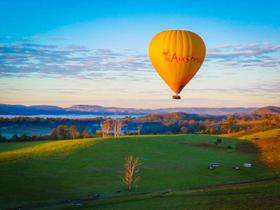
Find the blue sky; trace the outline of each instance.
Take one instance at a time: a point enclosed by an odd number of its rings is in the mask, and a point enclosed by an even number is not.
[[[0,103],[24,104],[28,105],[39,104],[47,104],[65,106],[76,104],[96,104],[110,106],[154,108],[161,107],[205,107],[260,106],[280,104],[280,17],[279,13],[280,3],[276,1],[236,1],[232,2],[222,1],[89,1],[34,1],[13,0],[9,1],[0,1],[0,90]],[[158,32],[167,29],[181,29],[194,31],[204,39],[207,49],[207,55],[203,66],[199,72],[181,93],[183,99],[179,101],[169,100],[172,93],[159,77],[150,64],[147,52],[148,45],[152,37]]]

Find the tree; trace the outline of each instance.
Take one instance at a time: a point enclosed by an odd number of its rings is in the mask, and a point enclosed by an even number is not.
[[[113,119],[112,124],[114,136],[115,138],[117,135],[117,122],[118,121],[114,120]]]
[[[28,136],[26,134],[22,134],[21,139],[23,141],[27,141],[28,140]]]
[[[117,130],[118,136],[121,136],[122,134],[122,129],[124,125],[122,121],[120,120],[118,120],[117,125]]]
[[[51,138],[53,139],[57,139],[57,128],[53,128],[51,132]]]
[[[122,134],[122,130],[123,124],[121,120],[114,120],[112,123],[114,135],[114,137],[121,136]]]
[[[57,139],[66,139],[67,137],[65,127],[64,125],[59,125],[56,130],[57,132]]]
[[[142,125],[138,125],[137,128],[137,134],[140,135],[141,135],[141,130],[143,126]]]
[[[92,136],[88,133],[88,132],[86,128],[82,127],[79,132],[79,137],[82,138],[88,138]]]
[[[11,138],[12,141],[18,141],[20,139],[17,134],[14,134]]]
[[[228,123],[228,128],[227,133],[231,133],[232,132],[237,131],[237,125],[236,127],[237,122],[236,117],[233,115],[229,115],[227,118],[226,122]]]
[[[111,121],[109,120],[104,121],[102,124],[101,122],[102,137],[108,136],[110,132],[112,125],[111,126]]]
[[[0,135],[0,141],[6,141],[8,139],[4,138],[6,137],[1,134]]]
[[[189,133],[194,133],[198,131],[199,127],[199,123],[194,120],[190,120],[188,124],[187,131]]]
[[[135,184],[139,181],[139,176],[136,175],[139,173],[139,169],[138,169],[141,164],[138,158],[133,156],[134,155],[130,155],[126,158],[124,168],[124,173],[122,179],[123,181],[126,185],[129,191],[130,191]]]
[[[79,133],[77,131],[77,127],[75,126],[68,126],[64,125],[60,125],[58,126],[52,130],[51,135],[52,138],[55,139],[74,139],[79,137]]]
[[[74,139],[79,137],[79,133],[77,131],[77,127],[73,125],[73,126],[68,127],[66,126],[65,125],[68,134],[70,138]]]
[[[187,133],[187,128],[183,126],[183,127],[180,128],[180,133],[184,133],[182,134]]]

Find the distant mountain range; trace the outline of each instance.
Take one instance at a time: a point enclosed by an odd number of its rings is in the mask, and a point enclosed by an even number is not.
[[[162,114],[176,112],[181,112],[191,114],[197,114],[216,115],[241,114],[247,114],[254,113],[262,115],[265,114],[280,114],[280,107],[270,106],[259,108],[252,107],[248,108],[237,107],[229,108],[174,108],[148,109],[123,108],[115,107],[106,107],[95,105],[76,105],[66,108],[56,106],[38,105],[30,106],[18,105],[0,104],[0,115],[65,115],[78,114],[82,115],[93,114],[99,115],[106,114],[106,115],[115,114],[129,115],[136,114]]]

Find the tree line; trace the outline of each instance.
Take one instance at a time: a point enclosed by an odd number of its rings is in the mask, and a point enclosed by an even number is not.
[[[48,135],[35,135],[29,136],[25,134],[20,135],[14,134],[11,138],[7,138],[0,134],[0,141],[7,141],[11,142],[24,141],[29,141],[48,140],[56,140],[73,139],[90,138],[95,136],[91,134],[87,131],[87,129],[83,127],[79,129],[74,125],[69,126],[65,125],[60,125],[52,129],[51,133]]]
[[[186,133],[218,134],[222,134],[238,132],[249,132],[262,131],[280,127],[280,117],[276,115],[268,114],[263,115],[251,114],[230,115],[224,116],[192,115],[181,113],[169,113],[171,114],[154,115],[150,115],[139,117],[127,117],[119,119],[102,118],[66,120],[60,119],[59,120],[55,119],[43,119],[42,122],[53,126],[49,135],[41,136],[28,136],[24,134],[20,136],[16,135],[12,136],[9,140],[14,141],[54,140],[67,139],[87,138],[99,136],[105,137],[110,136],[118,137],[122,135],[137,134],[151,134]],[[20,124],[18,125],[18,121],[15,119],[8,119],[8,123],[14,122],[15,125],[22,126],[31,122],[31,125],[37,125],[41,119],[19,118]],[[0,127],[7,123],[4,119],[0,119]],[[6,138],[0,134],[0,141],[6,141]],[[68,124],[57,124],[66,122]]]
[[[105,137],[109,136],[113,136],[115,137],[123,135],[122,129],[124,125],[122,121],[118,120],[107,119],[100,123],[100,127],[101,129],[95,134],[91,134],[85,127],[81,127],[79,130],[76,125],[60,125],[52,129],[51,133],[48,135],[37,136],[35,135],[29,136],[25,134],[23,134],[20,136],[16,134],[14,135],[10,138],[9,139],[0,134],[0,141],[6,141],[8,140],[13,142],[22,141],[27,141],[48,140],[55,140],[76,139],[89,138],[99,136]]]

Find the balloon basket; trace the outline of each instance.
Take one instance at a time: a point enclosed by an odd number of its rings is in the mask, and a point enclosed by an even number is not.
[[[173,97],[172,95],[172,99],[179,100],[182,98],[178,95],[174,95]]]

